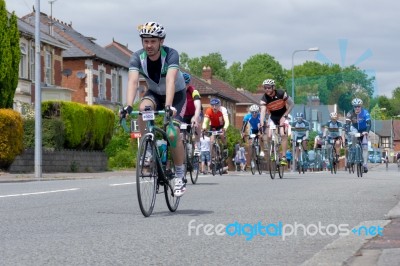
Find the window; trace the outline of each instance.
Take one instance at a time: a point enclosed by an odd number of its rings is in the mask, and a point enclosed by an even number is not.
[[[45,54],[44,66],[45,78],[44,82],[49,85],[52,84],[52,54],[48,51],[46,51]]]
[[[122,103],[122,96],[121,98],[122,94],[122,77],[120,74],[118,77],[119,82],[118,80],[118,99],[117,101],[121,103]]]
[[[114,74],[112,74],[111,87],[111,101],[113,102],[117,102],[119,97],[118,96],[118,92],[117,87],[118,89],[117,85],[118,87],[117,80],[117,76],[114,72]]]
[[[382,137],[380,138],[381,144],[381,148],[390,148],[390,137]]]
[[[29,61],[30,67],[29,65],[30,69],[30,74],[29,78],[33,81],[35,81],[35,47],[31,46],[30,48]]]
[[[27,57],[26,44],[22,43],[20,47],[21,55],[19,69],[19,77],[22,78],[27,78]]]
[[[99,96],[98,96],[100,100],[104,100],[106,99],[106,95],[105,80],[105,74],[104,70],[100,70],[99,73],[98,83],[99,91]]]

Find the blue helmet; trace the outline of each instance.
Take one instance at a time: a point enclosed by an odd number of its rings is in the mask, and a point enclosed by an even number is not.
[[[184,73],[182,74],[185,82],[185,84],[189,84],[191,80],[191,78],[190,74],[186,73]]]
[[[213,105],[220,105],[221,103],[219,99],[217,98],[213,98],[210,100],[210,104]]]

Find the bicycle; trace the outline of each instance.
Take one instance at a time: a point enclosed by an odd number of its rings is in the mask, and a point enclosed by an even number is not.
[[[195,132],[196,131],[192,128],[194,127],[190,125],[188,130],[188,125],[182,122],[180,127],[183,137],[183,142],[185,149],[185,162],[184,164],[186,165],[185,170],[185,177],[187,172],[189,172],[192,183],[192,184],[196,184],[198,177],[198,176],[200,169],[199,165],[200,161],[200,153],[196,153],[193,140]]]
[[[260,175],[262,174],[261,165],[260,166],[261,162],[260,151],[261,147],[259,143],[259,135],[257,134],[251,134],[250,133],[249,138],[252,142],[252,144],[250,148],[251,149],[250,154],[250,165],[252,174],[254,175],[257,169]]]
[[[362,177],[363,173],[363,161],[362,154],[361,141],[360,136],[361,138],[361,133],[356,133],[353,135],[353,139],[352,141],[350,146],[349,144],[349,161],[351,165],[353,173],[354,173],[354,165],[357,173],[357,177]]]
[[[348,140],[348,143],[346,149],[346,167],[350,174],[354,173],[354,152],[351,152],[350,147],[352,147],[352,141],[350,140]]]
[[[217,171],[218,171],[221,176],[223,173],[223,158],[219,142],[220,140],[220,135],[224,134],[223,133],[222,131],[208,131],[206,132],[214,136],[214,140],[212,144],[211,145],[211,151],[212,159],[211,157],[212,173],[214,177]]]
[[[298,138],[296,142],[299,144],[298,150],[299,148],[299,158],[297,158],[297,167],[296,167],[300,175],[302,173],[304,174],[308,167],[308,159],[306,154],[303,148],[302,144],[303,140]]]
[[[337,173],[338,157],[339,157],[337,151],[336,152],[335,142],[338,140],[334,138],[331,138],[328,140],[327,141],[329,145],[328,148],[328,158],[330,166],[331,174],[335,174]]]
[[[147,110],[145,111],[133,111],[130,116],[141,115],[146,124],[147,132],[142,138],[139,145],[137,157],[136,172],[136,177],[137,193],[140,210],[145,217],[149,217],[151,215],[155,205],[156,195],[160,193],[160,187],[164,188],[164,193],[167,206],[171,212],[176,212],[181,198],[174,195],[174,180],[175,176],[174,169],[174,164],[169,147],[171,144],[167,137],[168,126],[172,126],[172,112]],[[155,115],[164,115],[163,129],[154,125]],[[129,132],[125,119],[121,119],[121,124],[126,131]],[[156,144],[158,140],[167,143],[159,148]]]
[[[272,130],[272,134],[271,139],[269,150],[269,171],[271,179],[274,179],[277,171],[278,171],[279,176],[282,180],[284,173],[284,166],[280,164],[281,159],[280,148],[281,142],[281,138],[280,134],[277,133],[277,127],[284,127],[282,126],[272,126],[270,129]]]

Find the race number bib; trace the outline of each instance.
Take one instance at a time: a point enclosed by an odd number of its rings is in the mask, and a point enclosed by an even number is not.
[[[143,111],[142,113],[142,117],[143,121],[150,121],[155,119],[155,116],[154,111]]]

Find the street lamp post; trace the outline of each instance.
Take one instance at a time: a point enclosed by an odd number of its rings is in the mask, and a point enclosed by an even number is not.
[[[376,150],[377,146],[376,141],[376,123],[377,115],[376,111],[377,111],[375,108],[374,117],[374,126],[373,124],[374,130],[373,128],[374,134],[374,138],[373,153],[373,157],[374,155],[373,159],[375,162],[376,158]],[[378,110],[382,111],[386,110],[386,108],[379,108]],[[379,143],[379,139],[378,137],[378,141]]]
[[[312,48],[304,49],[294,50],[292,54],[292,93],[291,97],[294,104],[295,101],[294,84],[294,55],[298,52],[305,51],[312,52],[319,51],[319,49],[318,47],[314,47]],[[296,158],[295,153],[295,149],[296,145],[294,142],[293,138],[292,137],[293,150],[292,157],[293,165],[292,170],[294,173],[295,169],[295,162],[294,158]],[[294,117],[295,117],[293,114],[292,118],[294,121]],[[293,137],[293,132],[292,135]],[[293,120],[292,122],[294,122]]]

